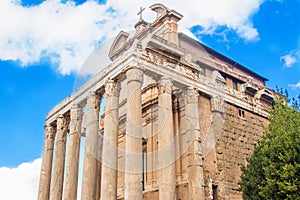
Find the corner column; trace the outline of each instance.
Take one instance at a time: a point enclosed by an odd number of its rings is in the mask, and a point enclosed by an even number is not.
[[[105,87],[106,97],[106,105],[104,123],[103,151],[102,163],[101,186],[101,200],[113,200],[117,199],[117,179],[118,147],[118,123],[119,115],[118,117],[119,97],[119,85],[115,81],[111,80],[106,83]]]
[[[175,176],[175,151],[173,123],[172,98],[172,90],[173,84],[171,79],[163,77],[160,81],[158,88],[159,89],[158,102],[158,159],[159,181],[159,199],[162,200],[166,199],[173,200],[176,198],[175,190],[176,181]]]
[[[51,185],[50,196],[50,200],[53,200],[62,199],[63,188],[64,174],[65,161],[66,147],[66,136],[68,129],[67,121],[66,119],[63,115],[59,115],[57,119],[57,131],[56,135],[55,152],[54,163],[52,171]]]
[[[48,123],[45,127],[45,136],[44,141],[45,139],[44,148],[42,162],[41,167],[40,178],[38,194],[38,199],[41,200],[48,200],[49,198],[50,189],[51,175],[52,166],[53,152],[54,147],[55,131],[53,127],[49,124]]]
[[[142,106],[141,89],[143,78],[143,73],[141,69],[136,67],[132,67],[126,72],[127,80],[127,104],[126,127],[126,141],[125,164],[125,200],[140,200],[143,198],[142,183],[142,154],[143,156],[142,147]]]
[[[66,175],[64,190],[64,199],[67,200],[76,200],[77,198],[78,177],[79,161],[80,148],[80,144],[81,132],[80,134],[81,126],[82,112],[82,108],[76,105],[73,105],[70,112],[70,126],[69,124],[70,129],[68,141],[68,154],[67,158]]]
[[[193,88],[188,88],[186,92],[186,120],[187,132],[188,140],[187,138],[188,146],[188,177],[189,199],[192,200],[205,200],[204,185],[203,169],[202,160],[202,151],[201,144],[200,125],[199,112],[198,95],[198,91]]]
[[[100,98],[95,93],[91,93],[88,98],[87,102],[86,125],[86,134],[85,145],[84,162],[82,180],[82,187],[81,200],[95,200],[96,198],[97,181],[98,159],[101,157],[98,154],[98,146],[99,136],[98,138],[99,128],[98,124],[100,105]]]

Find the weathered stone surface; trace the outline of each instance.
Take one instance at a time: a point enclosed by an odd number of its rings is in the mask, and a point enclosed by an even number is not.
[[[63,188],[64,176],[65,159],[66,149],[66,136],[68,129],[67,119],[62,115],[58,115],[60,116],[57,119],[57,126],[56,139],[55,148],[54,161],[52,171],[51,183],[50,192],[50,200],[62,199]]]
[[[76,200],[77,198],[77,194],[79,166],[80,141],[81,135],[80,130],[81,130],[82,108],[77,105],[74,105],[71,110],[70,113],[70,126],[69,124],[70,129],[68,141],[68,152],[66,169],[66,173],[64,189],[64,200]]]
[[[41,169],[39,186],[38,193],[38,199],[41,200],[47,200],[49,199],[50,189],[51,176],[52,166],[53,152],[55,135],[55,131],[52,125],[48,124],[45,127],[45,139],[43,156],[42,161]]]
[[[142,190],[142,102],[141,89],[143,77],[142,70],[138,68],[131,68],[126,72],[127,80],[127,104],[126,127],[126,141],[125,164],[125,200],[141,200],[143,195]]]
[[[238,183],[241,175],[240,166],[245,163],[245,158],[253,152],[253,146],[263,135],[262,124],[268,124],[269,109],[275,93],[264,86],[266,79],[181,33],[177,33],[177,22],[183,17],[178,13],[160,4],[156,4],[151,7],[159,15],[153,23],[143,23],[132,37],[121,33],[115,40],[111,48],[112,63],[50,111],[46,119],[46,132],[38,199],[48,200],[51,187],[50,199],[61,199],[64,168],[66,136],[68,126],[65,118],[71,117],[67,167],[65,179],[64,199],[75,199],[78,173],[78,154],[80,137],[75,137],[75,133],[79,133],[79,119],[74,115],[73,104],[83,105],[82,136],[86,136],[81,198],[86,200],[113,199],[137,200],[144,199],[206,199],[241,199],[241,194],[238,190]],[[100,98],[106,93],[106,102],[103,115],[99,121]],[[54,129],[56,129],[56,143],[54,148]],[[53,149],[56,150],[52,169]],[[106,80],[118,80],[119,90],[115,82]],[[101,159],[103,153],[103,164]]]
[[[103,151],[102,162],[101,198],[101,200],[115,200],[117,197],[117,173],[118,165],[117,167],[118,155],[118,132],[119,116],[118,112],[119,100],[119,84],[112,80],[107,83],[105,88],[106,94],[106,105],[104,123]]]
[[[199,108],[198,97],[199,95],[197,90],[193,88],[188,88],[185,95],[187,99],[186,108],[186,121],[188,140],[188,181],[189,195],[189,199],[194,200],[204,200],[205,196],[204,191],[204,183],[202,158],[203,154],[201,144],[200,124],[199,115]]]
[[[97,175],[99,155],[98,154],[99,141],[98,139],[99,127],[98,123],[99,119],[100,99],[95,93],[91,93],[88,98],[87,103],[87,112],[86,117],[87,115],[86,124],[86,138],[85,145],[84,162],[82,182],[82,187],[81,200],[92,200],[96,198],[97,180]]]
[[[159,199],[166,199],[175,200],[175,186],[176,182],[175,175],[175,154],[174,150],[175,146],[174,141],[173,122],[172,99],[172,89],[173,85],[172,81],[168,78],[162,78],[159,83],[158,108],[158,158],[159,184]]]

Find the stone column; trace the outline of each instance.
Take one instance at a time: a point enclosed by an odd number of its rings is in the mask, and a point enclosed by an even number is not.
[[[175,158],[174,139],[173,122],[172,99],[172,89],[173,85],[172,81],[168,78],[162,78],[159,84],[158,107],[158,152],[159,186],[159,199],[161,200],[166,199],[170,200],[174,200],[176,196],[175,193],[175,187],[176,183],[175,178]]]
[[[76,105],[73,105],[70,112],[70,123],[69,127],[70,129],[68,141],[68,152],[67,157],[66,176],[64,190],[64,199],[67,200],[76,200],[77,198],[78,173],[79,165],[80,143],[81,133],[81,130],[82,108]]]
[[[49,124],[48,123],[45,127],[45,138],[44,149],[41,167],[40,178],[38,194],[38,199],[41,200],[48,200],[49,198],[50,188],[51,174],[52,166],[53,152],[54,144],[55,132],[53,127]]]
[[[91,93],[88,98],[87,102],[86,125],[86,134],[85,145],[84,162],[82,180],[82,185],[81,200],[96,200],[97,178],[97,164],[99,156],[98,155],[98,136],[99,128],[98,124],[100,104],[100,99],[95,93]]]
[[[188,177],[189,199],[192,200],[205,200],[204,185],[203,169],[202,160],[201,137],[200,132],[199,106],[198,101],[198,91],[192,88],[188,88],[186,92],[186,121],[188,149]]]
[[[131,68],[126,72],[127,78],[127,105],[126,128],[126,137],[125,168],[125,200],[140,200],[143,198],[142,183],[142,110],[141,89],[143,78],[143,71],[139,68]]]
[[[63,188],[64,174],[65,161],[66,147],[66,136],[68,129],[67,121],[65,117],[63,115],[59,115],[57,119],[57,127],[56,140],[55,147],[54,164],[52,170],[51,186],[50,195],[50,200],[53,200],[62,199]]]
[[[117,179],[118,147],[118,121],[119,115],[118,117],[119,97],[119,85],[115,81],[111,80],[106,83],[105,87],[106,97],[106,104],[104,124],[103,149],[101,183],[101,200],[113,200],[117,199]]]

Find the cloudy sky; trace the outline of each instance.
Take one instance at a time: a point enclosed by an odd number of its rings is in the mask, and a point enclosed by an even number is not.
[[[277,85],[288,90],[294,96],[300,94],[300,0],[185,0],[144,1],[138,0],[88,0],[0,0],[0,117],[1,138],[0,143],[0,199],[19,199],[30,200],[35,199],[38,184],[40,159],[43,150],[44,120],[47,113],[52,107],[67,96],[72,93],[78,72],[82,69],[83,64],[92,51],[121,30],[130,31],[139,18],[137,16],[140,6],[146,8],[144,15],[145,20],[152,21],[156,15],[147,8],[154,3],[162,3],[184,15],[179,28],[183,32],[196,38],[212,48],[220,52],[269,79],[267,86],[273,88]]]

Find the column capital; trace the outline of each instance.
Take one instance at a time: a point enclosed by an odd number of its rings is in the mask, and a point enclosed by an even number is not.
[[[45,135],[46,139],[51,138],[53,138],[54,140],[55,136],[55,131],[52,125],[48,124],[46,125],[45,126]]]
[[[211,110],[213,111],[217,111],[222,113],[225,112],[224,103],[224,97],[222,96],[215,96],[211,97]]]
[[[105,87],[105,91],[107,96],[114,96],[118,97],[119,96],[120,86],[119,88],[119,83],[113,80],[110,80],[106,82]]]
[[[126,72],[126,77],[127,75],[128,84],[131,80],[132,81],[142,82],[143,78],[143,71],[140,67],[134,66],[133,67],[129,67]]]
[[[190,87],[188,88],[187,88],[186,92],[187,104],[196,104],[198,101],[198,97],[199,95],[197,89]]]
[[[70,122],[69,127],[70,125],[70,130],[69,134],[71,135],[75,133],[79,134],[80,132],[80,130],[78,130],[80,126],[78,128],[78,124],[80,120],[81,121],[83,113],[82,111],[82,107],[81,107],[76,104],[74,104],[71,109],[70,112]]]
[[[159,94],[167,93],[168,94],[172,94],[173,82],[170,78],[164,77],[162,77],[159,82],[158,86]]]
[[[67,120],[63,114],[60,114],[57,118],[57,131],[62,130],[68,129],[67,128]]]
[[[82,107],[76,104],[75,104],[71,107],[70,114],[70,119],[73,120],[77,120],[81,119],[82,113]]]
[[[98,96],[95,92],[91,92],[88,96],[87,100],[87,104],[88,110],[93,109],[99,109],[100,103],[100,99],[99,94]]]

